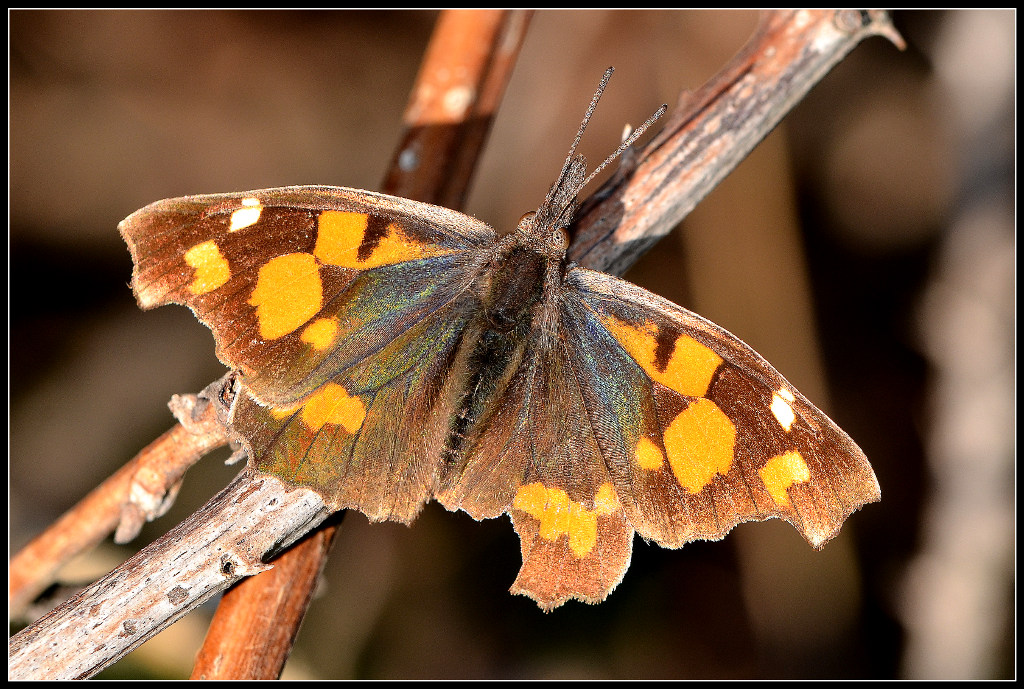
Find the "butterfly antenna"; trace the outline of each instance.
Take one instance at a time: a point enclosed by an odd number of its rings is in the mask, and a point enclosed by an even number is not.
[[[557,179],[557,183],[550,189],[543,205],[547,206],[553,199],[565,180],[566,174],[570,167],[583,134],[614,71],[614,67],[610,67],[605,71],[577,132]]]
[[[613,161],[635,142],[643,133],[667,111],[667,104],[663,104],[661,107],[627,137],[613,153],[608,156],[600,165],[591,172],[579,186],[577,191],[582,189],[608,165]]]
[[[605,72],[583,118],[555,184],[549,190],[539,210],[547,222],[557,222],[573,211],[578,193],[598,174],[636,141],[645,131],[667,111],[667,105],[663,105],[639,127],[635,130],[594,170],[584,178],[585,161],[575,153],[585,130],[614,71],[614,67],[609,67]],[[552,205],[556,203],[562,204],[556,207]]]
[[[563,205],[553,214],[553,218],[562,218],[573,209],[578,193],[604,169],[628,148],[655,122],[668,110],[665,103],[641,125],[630,133],[613,153],[608,156],[604,161],[580,182],[570,189],[564,189],[565,185],[573,183],[580,178],[574,174],[569,174],[576,156],[575,151],[615,68],[609,67],[604,74],[577,133],[556,183],[550,190],[542,207],[546,207],[557,199],[563,201]]]

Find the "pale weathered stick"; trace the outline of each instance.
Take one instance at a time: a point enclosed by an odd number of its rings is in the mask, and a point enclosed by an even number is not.
[[[330,513],[317,494],[307,489],[292,489],[273,477],[257,476],[247,467],[231,484],[185,521],[95,583],[12,638],[9,647],[9,679],[72,679],[89,677],[127,653],[235,581],[266,569],[262,558],[300,538]]]
[[[144,522],[162,514],[172,501],[185,471],[208,452],[226,443],[223,422],[225,411],[218,398],[225,379],[221,379],[197,395],[175,395],[170,405],[179,422],[145,448],[123,467],[96,488],[14,556],[9,563],[9,612],[12,617],[20,616],[29,603],[53,581],[60,567],[77,555],[91,549],[116,529],[115,542],[124,543],[135,537]]]
[[[599,204],[610,203],[611,216],[597,226],[596,235],[603,238],[599,244],[587,240],[583,250],[573,250],[573,256],[585,263],[618,270],[626,259],[619,256],[637,257],[650,243],[648,228],[638,233],[633,227],[656,228],[674,225],[709,189],[707,179],[720,180],[725,173],[718,173],[721,165],[727,171],[776,125],[784,110],[796,103],[782,81],[777,88],[759,94],[759,99],[780,100],[782,107],[739,107],[751,94],[748,87],[737,92],[725,87],[702,91],[706,100],[688,111],[686,128],[701,133],[699,147],[685,137],[659,136],[651,154],[674,162],[672,178],[685,171],[684,185],[674,192],[691,200],[680,205],[658,193],[667,183],[664,174],[658,183],[645,182],[644,175],[657,174],[663,168],[646,164],[643,155],[637,157],[637,167],[617,175],[612,189],[603,189]],[[753,64],[767,64],[789,75],[787,82],[801,85],[800,96],[861,39],[878,33],[898,39],[882,15],[796,12],[767,14],[753,42],[722,72],[728,76],[713,83],[731,84]],[[46,664],[26,660],[55,648],[63,655],[85,655],[85,659],[63,664],[98,669],[98,664],[90,665],[91,655],[100,653],[99,644],[87,645],[78,641],[91,630],[90,592],[85,592],[11,640],[17,652],[17,663],[12,654],[11,677],[30,678],[81,676],[94,670],[48,672]],[[588,228],[600,214],[591,204],[579,225],[582,229],[581,241],[590,236]],[[648,188],[648,203],[638,208],[636,200],[625,199],[623,190]],[[216,516],[230,526],[232,519],[242,520],[243,515],[221,507]],[[717,107],[724,99],[732,101],[732,117],[724,117]],[[212,592],[191,591],[184,604],[210,596]],[[801,30],[813,24],[824,27],[822,35],[808,34]],[[735,127],[747,132],[742,138],[726,136]],[[100,581],[107,587],[115,584],[116,572]],[[772,55],[766,62],[755,58],[758,49]],[[152,634],[167,622],[154,622],[146,627]],[[732,155],[727,146],[741,146],[742,155]],[[584,261],[581,257],[601,247],[601,252]],[[727,138],[726,144],[715,145],[715,135]],[[814,60],[808,59],[808,42],[812,44]],[[184,610],[174,610],[174,620],[184,614]],[[622,223],[630,229],[621,233],[617,229]],[[715,125],[705,126],[706,117],[714,120]],[[113,630],[128,629],[123,625],[113,625]],[[823,26],[822,21],[832,22],[832,27]],[[261,492],[262,497],[269,499],[272,494]],[[691,184],[697,191],[686,188],[685,184]],[[650,215],[642,222],[636,218]],[[109,620],[100,620],[107,628]],[[120,617],[126,623],[132,618]]]

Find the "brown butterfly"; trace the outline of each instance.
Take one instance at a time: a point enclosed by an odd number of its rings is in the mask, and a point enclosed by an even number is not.
[[[834,536],[849,513],[881,496],[873,471],[859,447],[752,349],[717,325],[626,281],[567,263],[568,233],[580,189],[590,180],[576,147],[607,81],[608,72],[591,104],[557,180],[536,212],[524,215],[515,231],[501,238],[478,219],[434,205],[350,188],[294,187],[163,200],[137,211],[118,225],[134,259],[133,289],[143,309],[173,302],[188,305],[215,334],[219,359],[243,373],[244,390],[237,398],[229,430],[260,471],[317,491],[333,509],[358,509],[372,520],[412,521],[430,498],[482,520],[508,513],[521,540],[523,564],[511,590],[531,597],[546,611],[574,598],[596,604],[620,582],[630,562],[633,533],[671,549],[696,539],[720,539],[739,522],[779,517],[791,522],[815,548]]]

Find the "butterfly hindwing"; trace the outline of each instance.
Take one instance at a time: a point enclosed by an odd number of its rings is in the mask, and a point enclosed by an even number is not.
[[[511,590],[532,597],[543,609],[551,609],[573,598],[593,603],[600,602],[621,579],[630,561],[633,531],[626,520],[615,489],[610,467],[602,459],[602,429],[595,428],[586,403],[589,395],[581,388],[590,381],[577,375],[558,326],[556,309],[551,308],[532,329],[524,349],[528,352],[501,393],[488,405],[495,410],[471,436],[465,464],[446,488],[442,481],[437,497],[448,509],[462,509],[477,519],[493,517],[508,511],[521,541],[523,564]]]

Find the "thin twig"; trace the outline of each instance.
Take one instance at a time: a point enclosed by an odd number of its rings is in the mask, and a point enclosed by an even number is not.
[[[295,636],[307,610],[344,513],[338,513],[273,561],[270,569],[240,581],[226,592],[219,604],[195,663],[190,679],[273,679],[278,678],[292,648]]]
[[[801,94],[864,37],[877,34],[899,40],[882,14],[827,12],[766,13],[758,33],[715,82],[718,86],[701,90],[677,129],[698,133],[684,136],[666,132],[637,157],[635,168],[620,171],[610,187],[604,188],[596,201],[586,206],[571,256],[589,265],[616,271],[647,248],[663,227],[671,227],[712,187],[710,180],[718,181],[777,123],[782,114],[796,102],[789,89]],[[204,529],[221,528],[232,534],[233,553],[243,546],[247,556],[256,557],[269,532],[280,540],[296,538],[322,519],[323,503],[311,490],[287,488],[274,478],[256,477],[247,471],[195,516],[103,579],[12,639],[9,672],[11,678],[47,678],[85,676],[120,656],[214,593],[214,583],[197,579],[186,588],[160,567],[187,564],[190,573],[209,552],[189,550],[187,556],[197,562],[176,563],[186,555],[176,542]],[[752,107],[765,102],[743,99],[752,85],[743,75],[755,73],[757,65],[788,75],[784,82],[762,74],[777,86],[761,93],[760,98],[771,102],[771,107]],[[148,611],[144,626],[136,625],[137,601],[149,592],[154,600],[175,599],[179,607]],[[94,609],[99,591],[132,607],[123,613]],[[308,501],[307,510],[281,509],[263,514],[248,499],[255,495],[277,507]],[[664,190],[680,176],[689,180],[673,188],[687,200],[678,203]],[[255,511],[263,515],[257,530],[250,518]],[[230,558],[229,562],[244,568],[248,560]],[[124,640],[113,655],[105,647]],[[642,197],[647,199],[644,209],[636,207]],[[254,541],[250,534],[262,534],[264,540]],[[208,551],[223,547],[211,542]],[[729,135],[738,128],[743,136]],[[751,107],[734,109],[743,102]],[[730,101],[733,109],[720,107]],[[599,205],[612,204],[602,212]],[[235,502],[247,506],[236,510]]]
[[[473,172],[508,82],[532,13],[521,11],[450,11],[442,13],[426,53],[404,116],[405,129],[381,189],[386,193],[461,210]]]
[[[10,615],[17,617],[39,593],[52,583],[59,569],[72,558],[91,549],[116,529],[116,543],[128,542],[137,534],[143,523],[163,514],[169,506],[186,471],[204,455],[226,443],[223,421],[224,408],[218,401],[223,378],[197,395],[180,395],[171,400],[171,407],[179,422],[146,447],[123,467],[96,488],[14,556],[9,565],[9,597]]]

